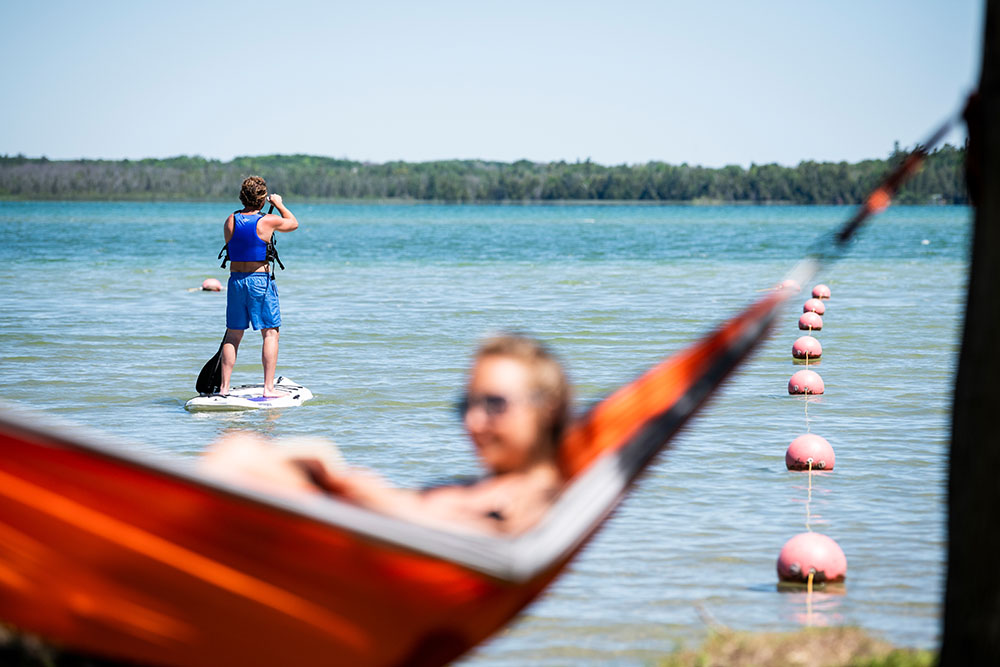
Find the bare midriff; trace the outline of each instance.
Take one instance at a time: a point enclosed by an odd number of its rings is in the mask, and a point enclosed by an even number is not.
[[[266,261],[260,260],[262,261],[230,261],[230,272],[237,273],[266,272],[269,270],[269,266]]]

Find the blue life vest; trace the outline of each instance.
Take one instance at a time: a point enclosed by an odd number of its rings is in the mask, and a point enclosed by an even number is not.
[[[252,214],[234,213],[234,228],[233,233],[228,243],[228,252],[230,261],[264,261],[268,259],[267,255],[268,243],[260,239],[257,233],[257,223],[263,216],[259,214]]]
[[[234,231],[229,242],[223,246],[218,255],[218,259],[222,259],[221,268],[226,268],[226,264],[230,261],[264,261],[272,264],[271,269],[268,273],[274,280],[274,262],[284,271],[284,266],[278,255],[276,247],[276,235],[272,234],[272,239],[268,242],[261,241],[256,232],[256,224],[262,216],[261,214],[246,215],[237,211],[234,215]],[[235,256],[231,258],[229,250],[231,245],[236,249]]]

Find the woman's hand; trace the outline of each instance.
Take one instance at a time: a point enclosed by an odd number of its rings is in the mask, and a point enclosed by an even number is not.
[[[199,464],[201,470],[217,478],[274,492],[288,491],[316,493],[328,489],[322,482],[344,467],[343,460],[333,443],[317,438],[303,438],[285,441],[271,441],[253,433],[245,432],[232,432],[224,435],[207,449]]]

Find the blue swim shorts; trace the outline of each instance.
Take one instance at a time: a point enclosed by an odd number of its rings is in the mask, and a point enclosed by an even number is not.
[[[279,328],[281,321],[278,294],[275,282],[267,272],[254,272],[250,273],[232,272],[229,277],[227,295],[226,327],[230,329],[246,329],[252,325],[253,329]]]

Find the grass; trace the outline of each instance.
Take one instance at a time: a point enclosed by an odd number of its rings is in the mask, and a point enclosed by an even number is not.
[[[809,628],[789,633],[756,633],[715,630],[698,651],[678,651],[660,661],[657,667],[931,667],[937,664],[936,652],[895,648],[883,641],[872,637],[859,628],[838,627],[834,628]]]

